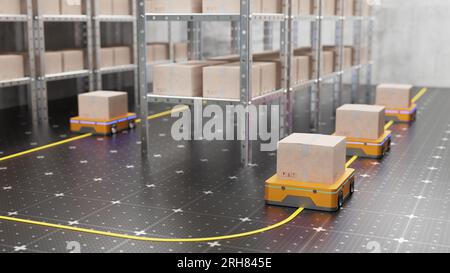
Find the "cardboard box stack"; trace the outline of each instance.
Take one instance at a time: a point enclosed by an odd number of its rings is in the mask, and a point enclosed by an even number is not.
[[[101,15],[130,15],[132,14],[131,7],[131,0],[95,0],[96,4],[97,4],[96,9],[96,14]]]
[[[412,85],[398,84],[382,84],[377,87],[376,94],[376,105],[380,105],[384,106],[388,109],[409,109],[411,106],[412,91],[413,87]]]
[[[168,60],[170,55],[169,50],[169,44],[167,43],[149,43],[151,44],[147,44],[147,62],[153,62],[157,61]]]
[[[186,42],[177,42],[179,43],[174,43],[173,48],[174,46],[174,58],[175,62],[185,62],[189,60],[188,47],[188,43]]]
[[[202,13],[202,0],[146,0],[146,12],[149,13]]]
[[[305,16],[312,15],[314,11],[313,10],[314,5],[313,2],[315,0],[292,0],[292,15],[297,16]]]
[[[203,13],[240,13],[240,0],[203,0],[202,9]],[[251,0],[251,5],[252,13],[265,13],[269,14],[276,13],[281,13],[282,11],[281,0]]]
[[[204,97],[224,99],[240,99],[240,63],[232,63],[230,64],[218,65],[204,68],[204,76],[203,93]],[[276,64],[272,62],[254,62],[252,65],[252,82],[251,97],[254,98],[271,92],[277,89]]]
[[[345,3],[343,4],[345,5],[344,12],[344,16],[350,17],[348,16],[354,16],[355,14],[356,3],[354,2],[357,0],[344,0]],[[368,2],[366,1],[359,1],[362,2]]]
[[[0,14],[9,15],[15,15],[22,14],[22,11],[21,0],[0,0]]]
[[[52,51],[47,51],[44,56],[45,72],[44,70],[45,75],[57,74],[59,73],[75,71],[84,70],[84,54],[83,50],[72,49],[74,50]]]
[[[38,6],[38,11],[40,15],[79,15],[83,14],[83,2],[85,1],[79,0],[37,0]]]
[[[334,16],[336,15],[337,5],[337,0],[322,0],[322,15],[325,16]]]
[[[96,91],[79,95],[78,99],[79,117],[81,118],[99,120],[108,121],[128,114],[128,95],[126,92],[110,91]]]
[[[344,55],[343,68],[346,69],[352,67],[354,64],[355,66],[355,49],[351,46],[345,46],[344,49]]]
[[[126,46],[122,46],[118,47],[107,47],[101,48],[100,53],[100,63],[98,64],[99,68],[106,68],[110,67],[128,65],[133,63],[131,53],[131,48]]]
[[[352,138],[363,139],[376,140],[382,136],[385,131],[384,127],[385,123],[385,106],[369,105],[365,105],[347,104],[349,105],[344,105],[337,109],[336,120],[336,131],[335,135]]]
[[[340,178],[344,175],[346,159],[346,142],[345,137],[308,134],[292,134],[278,143],[277,162],[277,175],[279,179],[290,180],[301,182],[306,182],[323,184],[328,185],[334,184]]]
[[[184,63],[170,64],[164,64],[155,66],[153,70],[153,90],[154,94],[163,95],[174,96],[197,97],[201,97],[203,94],[203,68],[205,67],[223,64],[223,62],[213,61],[189,61]]]
[[[0,67],[2,67],[3,68],[0,74],[0,81],[11,80],[17,79],[25,77],[24,59],[25,59],[23,54],[3,54],[5,55],[0,55]]]
[[[334,50],[328,50],[324,49],[322,53],[322,75],[327,75],[333,73],[335,70],[335,54]]]

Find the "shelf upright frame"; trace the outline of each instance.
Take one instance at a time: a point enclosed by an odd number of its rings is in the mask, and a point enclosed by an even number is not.
[[[37,89],[36,80],[36,68],[35,45],[34,18],[33,17],[33,0],[26,0],[26,33],[27,37],[26,39],[27,43],[28,57],[28,65],[30,81],[28,89],[28,94],[29,100],[28,104],[31,111],[32,120],[34,126],[38,124],[39,120],[39,105]]]
[[[291,85],[293,54],[293,40],[292,29],[293,25],[292,14],[292,0],[283,0],[282,7],[282,12],[286,18],[280,25],[280,48],[282,68],[282,87],[285,91],[285,95],[281,97],[280,110],[280,137],[283,138],[292,133],[293,129],[293,97]]]
[[[240,12],[241,10],[240,19],[240,72],[241,76],[240,81],[240,104],[245,108],[249,107],[251,100],[252,83],[251,79],[252,75],[252,40],[251,1],[247,0],[240,1]],[[250,115],[249,111],[245,111],[245,117],[244,124],[241,124],[240,132],[241,138],[241,161],[244,166],[248,166],[252,161],[252,143],[250,139]]]
[[[367,54],[367,67],[366,74],[367,72],[366,79],[366,87],[367,85],[366,94],[366,102],[370,104],[373,100],[372,95],[372,82],[373,60],[373,46],[374,30],[375,20],[373,17],[373,10],[374,10],[373,6],[369,6],[368,23]]]
[[[316,83],[312,85],[311,89],[310,106],[310,131],[316,134],[319,130],[320,120],[320,95],[322,79],[321,71],[322,67],[321,60],[323,48],[322,43],[322,25],[323,21],[322,12],[322,0],[314,0],[314,7],[313,9],[316,16],[315,20],[312,21],[311,25],[311,30],[312,52],[313,50],[312,59],[312,66],[313,70],[312,75],[317,79]]]
[[[361,44],[362,36],[362,26],[363,20],[359,17],[362,15],[361,10],[361,0],[359,1],[355,1],[355,14],[358,18],[353,22],[353,43],[355,52],[354,55],[355,60],[354,60],[358,67],[352,70],[352,74],[351,97],[351,103],[353,104],[358,102],[359,98],[358,94],[361,80],[361,52],[362,42]]]
[[[48,114],[48,94],[47,83],[51,81],[70,79],[78,79],[86,77],[88,78],[88,87],[90,91],[93,85],[92,32],[92,27],[90,23],[91,13],[91,4],[90,0],[84,0],[85,10],[85,14],[80,16],[78,15],[44,15],[39,13],[38,0],[33,0],[33,9],[34,13],[33,20],[34,42],[34,54],[36,62],[36,91],[38,100],[37,104],[39,121],[42,125],[48,124],[49,119]],[[86,43],[85,48],[87,52],[87,60],[86,69],[79,71],[61,73],[53,75],[45,75],[45,54],[46,50],[45,37],[45,22],[80,22],[86,25],[83,29],[85,31]]]
[[[335,66],[335,71],[338,71],[338,75],[334,78],[333,95],[333,118],[337,117],[336,116],[336,109],[341,105],[342,101],[343,80],[344,60],[344,31],[345,17],[344,13],[346,6],[345,0],[337,0],[337,12],[338,18],[336,22],[335,31],[335,45],[337,50],[337,54]]]

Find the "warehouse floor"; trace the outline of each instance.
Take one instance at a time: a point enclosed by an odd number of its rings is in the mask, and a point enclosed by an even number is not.
[[[294,209],[265,206],[264,201],[264,181],[275,173],[276,157],[275,153],[256,153],[252,167],[241,169],[239,159],[239,144],[231,142],[174,142],[170,136],[171,119],[167,117],[151,121],[152,148],[150,159],[143,159],[140,152],[139,131],[133,131],[106,138],[91,137],[0,162],[0,215],[119,233],[149,237],[207,237],[239,233],[254,230],[279,222],[293,213]],[[450,90],[431,89],[419,102],[418,121],[412,125],[395,125],[392,151],[383,161],[359,160],[352,166],[358,170],[356,192],[340,213],[328,213],[305,211],[286,226],[259,235],[226,241],[202,243],[152,243],[113,238],[0,220],[0,252],[69,252],[68,242],[80,242],[82,252],[373,252],[450,252],[450,157],[447,139],[450,135],[450,117],[447,112],[450,101]],[[15,120],[24,110],[2,111],[0,121],[4,129],[0,134],[0,157],[71,137],[65,118],[51,120],[49,128],[32,129],[25,115]],[[56,113],[73,114],[74,110],[56,106],[49,108]],[[324,114],[323,126],[329,128],[332,120]],[[151,107],[154,113],[165,110],[167,106]],[[302,113],[297,113],[296,123],[306,127],[301,121]]]

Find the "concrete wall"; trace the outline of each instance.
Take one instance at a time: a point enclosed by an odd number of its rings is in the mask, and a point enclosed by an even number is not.
[[[377,8],[376,16],[377,20],[374,41],[374,59],[376,63],[374,69],[374,76],[375,82],[409,83],[421,86],[450,87],[450,1],[446,0],[381,0],[381,6]]]

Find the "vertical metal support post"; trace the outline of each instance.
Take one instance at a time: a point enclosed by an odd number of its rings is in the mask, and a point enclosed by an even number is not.
[[[34,26],[35,44],[35,50],[34,55],[38,65],[36,87],[37,91],[39,120],[42,125],[48,124],[48,107],[47,88],[47,84],[45,76],[45,65],[44,58],[46,49],[45,42],[44,26],[44,22],[38,13],[37,4],[37,0],[34,0],[33,4],[35,13],[33,25]]]
[[[136,67],[133,73],[134,79],[134,98],[135,110],[137,111],[138,108],[140,103],[140,92],[138,86],[140,84],[139,80],[138,69],[138,58],[142,55],[138,54],[139,49],[138,48],[138,43],[137,12],[137,3],[136,1],[132,1],[132,14],[135,18],[132,23],[133,32],[132,41],[133,47],[132,45],[133,53],[133,62],[136,66]],[[144,9],[144,16],[145,22],[143,28],[145,33],[146,30],[147,22],[145,14],[146,11]],[[147,70],[147,61],[145,58],[145,70]],[[144,41],[145,45],[145,49],[146,51],[147,40]]]
[[[373,8],[371,5],[369,8],[369,18],[367,18],[368,22],[368,26],[367,53],[367,73],[366,77],[367,81],[366,98],[366,102],[370,104],[373,100],[372,84],[372,80],[373,58],[373,37],[375,20],[372,16]]]
[[[285,16],[285,20],[281,22],[280,29],[281,38],[280,45],[280,49],[282,65],[282,87],[285,91],[285,96],[281,97],[280,112],[280,135],[282,138],[292,133],[293,129],[293,105],[291,88],[292,70],[292,57],[293,53],[292,42],[292,9],[291,0],[283,0],[283,13]]]
[[[313,55],[312,53],[313,72],[312,74],[317,80],[316,84],[312,85],[311,92],[310,122],[310,128],[311,132],[315,133],[319,131],[320,119],[320,92],[322,80],[321,77],[322,61],[321,63],[322,47],[322,20],[323,22],[322,13],[322,0],[314,0],[314,12],[316,16],[316,20],[312,22],[311,32],[312,38],[312,45]]]
[[[336,113],[336,109],[341,105],[342,101],[343,80],[343,76],[344,64],[343,66],[344,58],[344,27],[345,19],[344,15],[345,5],[345,0],[337,0],[337,14],[339,18],[336,22],[335,35],[335,45],[337,49],[337,55],[335,67],[335,71],[338,71],[338,76],[334,79],[333,96],[333,118],[335,118]]]
[[[264,33],[263,41],[264,45],[264,50],[267,51],[273,50],[273,34],[274,22],[266,21],[263,23]]]
[[[102,89],[102,75],[100,71],[101,69],[101,58],[100,54],[101,48],[101,22],[98,17],[99,12],[99,1],[92,1],[93,7],[92,5],[93,11],[92,10],[93,18],[92,16],[93,20],[92,22],[94,29],[93,33],[94,37],[93,42],[93,49],[95,61],[94,62],[94,68],[95,72],[94,73],[95,89],[100,90]]]
[[[90,0],[85,0],[86,14],[87,18],[86,23],[86,39],[87,61],[87,68],[89,71],[88,81],[89,91],[93,91],[94,89],[94,69],[93,48],[94,48],[93,43],[93,36],[92,17],[93,13],[92,4]]]
[[[361,49],[362,27],[362,22],[361,18],[354,20],[354,29],[353,33],[354,35],[353,40],[355,52],[355,63],[357,64],[357,68],[352,70],[352,77],[351,98],[351,103],[357,103],[359,98],[358,93],[360,84],[361,68]],[[355,1],[355,11],[357,16],[361,17],[361,1]]]
[[[251,0],[242,0],[240,3],[241,10],[240,21],[240,39],[241,43],[240,54],[240,98],[241,104],[244,108],[248,107],[251,101],[251,97],[252,83],[251,79],[252,75],[252,35]],[[250,113],[245,110],[245,120],[243,125],[240,129],[241,141],[241,160],[244,166],[248,166],[252,161],[252,147],[250,139]]]
[[[148,154],[150,147],[148,129],[148,120],[149,112],[147,96],[148,94],[146,60],[147,62],[146,41],[146,25],[145,4],[145,0],[136,0],[135,13],[136,17],[137,41],[137,55],[138,57],[136,61],[138,78],[139,83],[137,87],[138,93],[140,98],[140,102],[137,109],[141,119],[140,125],[140,130],[142,146],[142,150],[143,154]]]
[[[240,25],[238,21],[232,21],[231,24],[231,53],[234,54],[239,54],[240,50]]]
[[[189,52],[189,56],[188,56],[190,60],[201,60],[202,58],[202,47],[201,49],[202,35],[201,29],[202,23],[200,22],[194,22],[190,21],[189,23],[188,21],[188,30]]]
[[[30,110],[33,123],[33,126],[37,126],[39,120],[39,116],[38,107],[39,109],[38,100],[38,87],[36,84],[36,67],[35,44],[35,38],[32,0],[26,0],[26,13],[27,17],[26,28],[26,44],[28,52],[28,60],[30,83],[28,89],[28,95],[29,101],[28,103]]]

